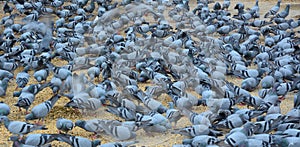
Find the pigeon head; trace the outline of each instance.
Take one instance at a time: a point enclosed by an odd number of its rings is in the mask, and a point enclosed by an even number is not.
[[[70,130],[72,130],[74,126],[73,127],[73,123],[68,123],[66,124],[66,128],[68,128]]]
[[[39,76],[35,79],[39,82],[43,81],[42,80],[42,77],[40,76]]]
[[[86,121],[82,120],[77,120],[75,123],[75,128],[76,126],[80,127],[84,127],[84,126],[86,123]]]
[[[35,119],[34,115],[31,113],[29,115],[28,113],[25,117],[25,119],[26,121]]]
[[[92,147],[95,147],[101,144],[101,140],[96,140],[92,141]]]
[[[78,106],[75,102],[71,100],[71,101],[66,104],[65,107],[78,108]]]
[[[10,121],[7,116],[0,116],[0,123],[4,123],[4,125],[8,125]]]

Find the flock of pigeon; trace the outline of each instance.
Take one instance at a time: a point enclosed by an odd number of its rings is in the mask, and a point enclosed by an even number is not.
[[[75,147],[121,147],[130,146],[139,142],[136,138],[138,130],[143,130],[147,136],[162,133],[179,134],[185,136],[181,143],[172,145],[176,147],[229,146],[273,147],[300,147],[300,92],[296,92],[300,89],[300,59],[298,31],[300,20],[288,19],[291,4],[282,5],[280,0],[265,14],[261,15],[258,1],[249,9],[243,3],[231,4],[229,0],[220,3],[206,0],[198,0],[195,8],[190,7],[189,0],[125,0],[118,2],[107,0],[7,0],[3,6],[4,16],[0,22],[2,29],[0,41],[0,94],[4,102],[0,102],[0,117],[1,127],[5,127],[12,135],[9,140],[13,142],[13,147],[32,146],[51,146],[52,141],[64,142]],[[63,118],[56,119],[57,134],[34,134],[35,130],[46,130],[47,126],[42,124],[60,97],[67,97],[70,101],[63,106],[79,110],[82,114],[91,116],[107,112],[120,118],[120,120],[112,120],[99,118],[73,121]],[[18,84],[12,97],[17,97],[14,107],[27,110],[24,121],[10,119],[10,106],[4,103],[11,100],[6,98],[6,90],[12,81]],[[32,106],[37,94],[49,86],[54,94],[42,103]],[[281,114],[280,105],[287,94],[294,94],[294,104],[286,114]],[[72,135],[71,131],[75,126],[94,135],[91,139]],[[183,117],[187,117],[191,124],[183,128],[178,127],[177,123]],[[116,142],[102,144],[99,135],[112,137]],[[225,79],[229,76],[243,79],[241,85],[237,85]],[[206,107],[206,111],[197,113],[194,109],[198,107]],[[54,61],[66,61],[66,65],[58,66]],[[144,90],[138,86],[142,83],[149,83]],[[251,92],[258,89],[258,96],[251,95]],[[234,11],[228,11],[228,7],[234,7]],[[29,80],[33,78],[35,82],[30,85]],[[242,109],[238,104],[247,105]],[[81,74],[74,71],[86,71]],[[22,69],[16,74],[15,69]],[[98,110],[105,107],[105,112]],[[16,18],[22,18],[18,23]],[[172,20],[166,19],[167,15]],[[37,123],[31,122],[38,119]]]

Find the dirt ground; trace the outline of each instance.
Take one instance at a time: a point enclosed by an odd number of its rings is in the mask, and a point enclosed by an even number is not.
[[[56,104],[49,114],[45,119],[45,124],[49,130],[41,131],[37,131],[33,133],[57,133],[56,129],[55,124],[57,118],[62,117],[75,121],[79,119],[91,119],[96,117],[94,116],[84,116],[71,109],[63,107],[66,102],[68,102],[68,98],[62,97]],[[154,134],[154,136],[147,136],[143,130],[139,130],[137,133],[137,138],[135,139],[139,141],[138,146],[170,146],[173,144],[180,143],[184,137],[179,135],[175,135],[170,133],[164,134]],[[13,106],[17,101],[18,97],[13,97],[12,95],[16,86],[15,81],[11,81],[7,90],[7,93],[5,97],[1,97],[0,100],[10,105],[11,109],[11,113],[8,117],[12,120],[16,120],[25,121],[24,111],[20,113],[17,107]],[[291,3],[291,9],[290,13],[289,18],[300,18],[300,0],[282,0],[282,10],[286,4]],[[2,124],[0,127],[0,147],[11,146],[11,142],[8,141],[10,134]],[[36,105],[51,97],[52,93],[51,88],[46,88],[37,95],[34,102],[32,106]],[[260,0],[259,4],[260,8],[261,18],[270,8],[276,4],[277,0]],[[293,94],[289,94],[286,99],[281,103],[282,113],[284,114],[292,108],[293,102]],[[118,118],[107,112],[103,108],[98,111],[96,118],[103,119],[118,119]],[[92,134],[85,131],[79,128],[75,128],[69,132],[72,135],[76,135],[89,138]],[[182,118],[178,123],[177,127],[182,127],[190,125],[190,121],[186,118]],[[239,0],[247,7],[251,8],[254,4],[256,0]],[[231,78],[233,77],[227,77],[227,80],[236,84],[240,85],[242,79]],[[237,0],[232,0],[231,2],[230,11],[233,15],[237,13],[233,8],[236,3],[240,1]],[[102,143],[115,141],[112,138],[105,136],[101,136]],[[158,98],[165,103],[171,99],[165,94],[161,96]],[[202,112],[206,110],[206,108],[202,106],[195,108],[195,112]],[[52,143],[53,146],[66,146],[66,144],[55,142]],[[195,6],[196,0],[190,0],[190,5],[193,9]],[[58,65],[62,65],[64,63],[57,59],[53,62]],[[35,78],[30,78],[30,83],[36,83]],[[142,89],[149,84],[141,84],[139,85]],[[16,75],[22,69],[17,69],[14,74]],[[0,8],[2,9],[4,3],[0,1]],[[257,95],[257,90],[252,92],[253,95]],[[48,81],[50,80],[52,76],[48,77]],[[172,21],[170,20],[170,21],[172,25]],[[221,4],[223,1],[220,1]],[[168,16],[165,17],[168,19]]]

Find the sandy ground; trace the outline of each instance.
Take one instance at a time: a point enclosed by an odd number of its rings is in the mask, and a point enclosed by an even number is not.
[[[45,124],[49,129],[45,131],[37,131],[33,133],[57,133],[56,129],[55,124],[57,118],[62,117],[73,120],[74,121],[80,119],[90,119],[94,118],[105,119],[119,119],[111,114],[103,111],[105,108],[100,109],[97,116],[83,116],[72,109],[64,108],[63,106],[69,99],[62,97],[57,103],[46,118],[45,120]],[[155,134],[152,136],[147,136],[143,130],[140,130],[136,133],[138,134],[136,139],[140,142],[136,146],[170,146],[176,143],[180,143],[184,137],[179,135],[169,134],[171,133],[163,134]],[[9,85],[6,96],[0,98],[0,101],[3,101],[11,106],[11,113],[8,117],[12,120],[17,120],[24,121],[25,119],[24,111],[20,113],[17,107],[13,106],[17,101],[18,97],[13,97],[12,94],[16,86],[15,81],[11,81]],[[296,0],[283,0],[281,10],[285,7],[286,4],[291,3],[291,9],[289,17],[292,18],[299,18],[300,14],[300,1]],[[11,146],[11,142],[8,141],[10,134],[2,124],[0,127],[0,147]],[[52,92],[50,88],[46,88],[37,95],[35,100],[32,106],[36,105],[51,97]],[[259,2],[261,17],[268,10],[273,6],[274,6],[277,0],[265,0]],[[281,103],[282,113],[284,114],[293,107],[292,100],[293,94],[289,94],[286,99]],[[75,128],[69,132],[72,135],[76,135],[85,137],[90,138],[91,133],[88,133],[83,130],[79,128]],[[182,118],[178,123],[177,127],[182,127],[186,126],[191,125],[187,118]],[[256,0],[247,0],[249,1],[242,0],[246,7],[251,8],[254,4]],[[242,79],[231,78],[233,77],[227,77],[227,80],[236,84],[240,85]],[[160,95],[159,100],[163,101],[163,104],[171,100],[168,95],[165,94],[161,96]],[[101,136],[102,143],[115,141],[113,139],[107,136]],[[233,14],[237,13],[233,8],[235,4],[240,1],[233,0],[229,10]],[[202,112],[206,110],[206,108],[202,106],[193,109],[197,112]],[[66,144],[55,142],[52,143],[53,146],[66,146]],[[195,7],[196,0],[191,0],[190,5],[192,8]],[[58,60],[53,62],[58,65],[62,65],[64,63]],[[36,83],[35,78],[30,78],[30,83]],[[143,89],[147,84],[140,84],[139,86]],[[14,74],[16,75],[22,69],[17,69]],[[252,92],[253,95],[257,95],[257,90]],[[1,10],[3,6],[3,2],[2,1],[0,6]],[[48,81],[50,80],[52,76],[48,76]],[[175,24],[171,21],[170,19],[171,24]],[[194,95],[196,93],[191,91]],[[167,20],[169,18],[166,16]]]

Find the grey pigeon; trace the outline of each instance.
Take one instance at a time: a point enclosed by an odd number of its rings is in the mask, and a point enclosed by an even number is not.
[[[27,72],[26,69],[25,71],[19,72],[16,77],[16,79],[17,87],[15,88],[19,87],[20,88],[24,88],[27,84],[29,80],[30,76]]]
[[[56,121],[56,128],[60,131],[64,131],[66,133],[74,128],[74,125],[72,121],[64,118],[58,118]]]
[[[5,104],[7,103],[1,102],[0,103],[0,116],[6,116],[10,114],[10,109],[9,105]]]
[[[264,89],[270,88],[274,85],[275,81],[276,80],[272,77],[274,76],[268,76],[270,75],[266,76],[261,80],[261,84],[262,88],[266,88]]]
[[[12,134],[16,134],[22,136],[25,134],[27,134],[33,131],[38,130],[46,130],[45,126],[41,126],[37,125],[24,122],[18,121],[14,121],[8,120],[10,119],[5,116],[0,116],[0,122],[4,124],[8,131],[12,133]]]
[[[169,108],[166,112],[166,117],[170,122],[170,123],[174,122],[174,127],[176,128],[177,123],[178,121],[182,116],[181,112],[178,110],[174,108],[174,103],[172,102],[167,103],[169,104]]]
[[[224,0],[223,4],[222,5],[222,10],[226,9],[227,11],[230,5],[230,0]]]
[[[249,77],[249,78],[244,79],[241,84],[241,88],[247,90],[247,91],[251,91],[255,90],[255,88],[259,85],[260,81],[260,79],[258,78]]]
[[[46,117],[53,107],[56,102],[61,96],[59,95],[55,95],[48,100],[40,104],[39,104],[32,108],[31,113],[25,116],[26,121],[29,120],[38,119],[40,120],[41,118],[43,123],[45,117]]]
[[[272,16],[276,15],[276,14],[279,10],[280,8],[281,0],[278,0],[277,4],[270,9],[264,16],[264,18],[266,18],[270,16],[270,15],[274,15]]]
[[[172,130],[171,134],[179,134],[190,137],[193,137],[201,135],[210,135],[214,136],[221,135],[223,134],[219,132],[211,129],[208,126],[204,125],[191,125],[193,126],[189,126],[184,128],[176,129]]]
[[[114,121],[101,121],[100,124],[105,132],[107,134],[113,137],[117,140],[122,141],[132,139],[136,137],[136,133],[134,132],[129,128],[125,126],[119,125],[112,122]]]
[[[291,5],[289,4],[287,4],[285,9],[277,14],[276,15],[274,18],[286,18],[289,14],[290,9]],[[272,18],[271,19],[272,21]]]
[[[78,136],[73,136],[65,134],[60,134],[57,136],[57,140],[60,141],[64,142],[72,146],[73,147],[95,147],[101,144],[101,141],[99,140],[94,140],[92,141],[86,138]]]
[[[13,143],[13,147],[21,147],[19,146],[26,147],[33,147],[35,146],[29,145],[27,145],[23,143],[25,141],[20,140],[18,136],[10,136],[9,141],[12,141]],[[46,145],[42,145],[41,147],[51,147],[51,144],[44,144]]]
[[[157,112],[150,112],[149,114],[150,118],[149,122],[146,122],[142,123],[142,127],[145,131],[146,133],[157,132],[162,133],[168,131],[170,128],[171,130],[171,125],[167,119],[166,117],[165,117],[161,114]],[[139,116],[139,114],[137,114],[137,117],[140,117]],[[147,116],[148,115],[145,115],[141,117]],[[138,120],[139,118],[136,119]]]
[[[135,120],[135,111],[132,110],[125,107],[118,107],[108,106],[107,105],[108,109],[106,109],[106,111],[116,115],[126,120],[127,121]]]
[[[42,81],[46,81],[49,74],[49,73],[48,69],[43,69],[39,70],[35,72],[34,73],[33,75],[36,80],[40,83]]]
[[[182,141],[184,145],[185,144],[191,144],[193,146],[206,146],[216,144],[220,142],[221,140],[215,137],[207,135],[201,135],[197,136],[193,137],[195,138],[189,139],[185,139]]]
[[[60,91],[62,87],[62,83],[61,79],[54,77],[53,77],[50,82],[50,86],[52,90],[53,93],[56,94]]]
[[[230,129],[240,127],[246,123],[248,121],[249,121],[247,117],[243,114],[233,114],[229,115],[226,119],[226,120],[221,121],[216,124],[216,128],[223,129],[221,128]]]
[[[56,139],[55,135],[47,134],[30,134],[25,137],[24,137],[19,141],[25,145],[36,146],[42,146],[48,144]]]
[[[0,69],[0,80],[2,80],[6,77],[10,79],[14,77],[13,73],[10,72],[5,70]]]
[[[279,138],[274,141],[275,144],[279,146],[283,146],[296,147],[300,145],[300,138],[298,137],[281,137],[283,138]]]
[[[101,143],[100,147],[116,147],[114,146],[121,147],[126,147],[130,146],[139,142],[140,141],[135,140],[137,141],[133,141],[121,142],[113,142],[102,144]]]
[[[240,141],[239,147],[248,146],[258,147],[259,146],[271,146],[271,144],[265,141],[258,139],[247,139],[243,140],[241,143]]]
[[[101,120],[102,122],[103,120],[96,119],[92,119],[90,120],[77,120],[75,123],[75,127],[79,127],[89,132],[93,132],[95,134],[99,134],[103,132],[104,131],[101,125],[100,124]]]
[[[237,146],[241,144],[243,140],[246,140],[247,139],[249,134],[248,135],[248,131],[254,128],[254,125],[250,122],[249,122],[242,126],[244,127],[240,129],[242,130],[232,132],[227,136],[226,137],[224,142],[229,145],[232,146]]]
[[[21,92],[21,93],[16,104],[13,104],[16,106],[20,108],[22,108],[26,109],[26,113],[28,113],[28,110],[31,105],[35,99],[35,95],[29,92]],[[20,110],[21,112],[21,109]]]

